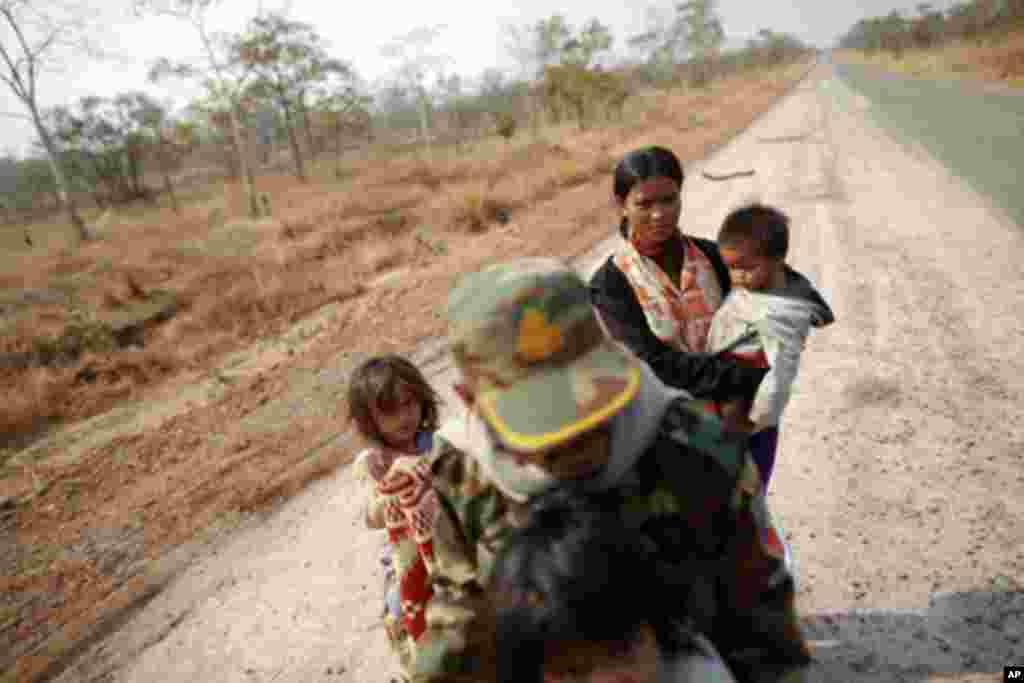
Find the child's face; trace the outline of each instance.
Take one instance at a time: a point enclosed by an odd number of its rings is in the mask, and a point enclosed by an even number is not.
[[[724,263],[728,269],[732,286],[757,291],[773,288],[778,283],[778,274],[782,269],[782,260],[763,256],[759,254],[754,243],[748,240],[722,247],[720,251]]]
[[[383,406],[371,405],[371,413],[377,428],[389,446],[408,450],[414,447],[415,436],[423,420],[423,407],[421,403],[407,384],[401,382],[396,389],[395,400],[391,403]]]

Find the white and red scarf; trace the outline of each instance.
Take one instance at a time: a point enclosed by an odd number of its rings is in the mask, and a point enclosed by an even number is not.
[[[707,347],[707,339],[712,317],[722,303],[722,292],[713,266],[707,257],[692,240],[684,237],[685,256],[677,287],[667,273],[652,259],[641,255],[629,241],[614,257],[614,262],[630,283],[653,334],[670,347],[683,352],[704,352]]]

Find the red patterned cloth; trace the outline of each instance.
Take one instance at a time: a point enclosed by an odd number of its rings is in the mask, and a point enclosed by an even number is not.
[[[366,460],[366,469],[374,486],[372,507],[382,509],[388,535],[393,551],[393,563],[397,574],[404,627],[415,642],[425,630],[425,608],[432,595],[429,578],[434,567],[433,528],[439,509],[437,494],[432,487],[429,459],[422,455],[409,455],[385,449],[371,449]]]
[[[632,287],[652,333],[669,346],[683,352],[702,352],[706,350],[708,333],[713,315],[722,302],[722,294],[714,268],[702,251],[689,238],[685,238],[685,256],[678,287],[654,260],[642,255],[628,242],[614,256],[614,263],[626,277]]]
[[[745,366],[754,368],[769,369],[770,365],[767,356],[763,350],[741,353],[737,352],[727,352],[721,355],[725,357],[730,358]]]

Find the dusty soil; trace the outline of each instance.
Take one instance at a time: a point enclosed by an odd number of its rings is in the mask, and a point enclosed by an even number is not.
[[[812,335],[786,420],[770,500],[796,554],[800,603],[818,660],[811,678],[816,681],[993,681],[1022,650],[1024,628],[1024,500],[1024,429],[1017,420],[1024,395],[1024,362],[1018,351],[1024,323],[1017,308],[1024,294],[1024,239],[1020,229],[919,150],[899,145],[863,117],[860,101],[821,68],[745,133],[699,166],[717,172],[754,167],[756,176],[715,184],[692,171],[684,189],[685,227],[697,235],[712,235],[726,211],[752,196],[781,205],[793,216],[792,265],[810,276],[833,305],[838,323]],[[245,530],[193,565],[112,637],[93,647],[60,677],[62,681],[384,681],[395,670],[379,626],[381,537],[360,527],[361,491],[343,469],[319,481],[267,518],[252,519]],[[164,458],[188,458],[170,435],[224,434],[226,421],[259,407],[253,398],[226,400],[126,443],[148,464],[146,442],[166,447]],[[427,265],[376,296],[375,303],[406,315],[436,309],[418,290],[448,279]],[[497,251],[583,253],[588,242],[567,231],[542,247],[523,243],[530,233],[514,226],[485,238]],[[448,398],[452,370],[436,344],[426,343],[413,354]],[[553,219],[603,205],[604,187],[597,186],[566,195],[550,208]],[[312,346],[297,363],[321,370],[321,386],[343,371],[336,347]],[[296,397],[292,420],[303,420],[324,397],[311,391]],[[197,479],[183,474],[163,495],[188,501]],[[588,272],[614,244],[614,239],[582,257],[577,267]],[[284,431],[294,444],[280,443],[282,453],[314,443],[302,430]],[[382,324],[369,330],[390,346],[404,327]],[[270,380],[255,395],[278,395],[287,388]],[[483,263],[483,237],[465,261]],[[189,446],[214,461],[200,437]],[[468,424],[450,407],[455,431]],[[335,427],[327,420],[316,435],[320,440]],[[254,476],[253,489],[267,491],[267,483]],[[141,530],[169,529],[156,520]],[[342,452],[340,438],[323,449]],[[215,461],[233,463],[228,448]],[[204,500],[214,510],[216,495]]]
[[[703,158],[748,125],[806,72],[806,66],[721,82],[703,92],[657,98],[641,121],[533,144],[562,158],[548,175],[539,178],[530,163],[472,195],[447,193],[434,184],[438,173],[415,161],[402,171],[413,180],[424,177],[435,194],[419,211],[445,218],[444,228],[425,234],[390,219],[373,223],[388,241],[326,236],[298,218],[271,225],[235,226],[237,232],[270,230],[274,240],[253,237],[258,267],[227,266],[190,275],[189,314],[150,331],[146,349],[81,360],[105,380],[92,389],[75,386],[73,399],[85,407],[91,400],[114,409],[73,425],[27,449],[5,454],[0,489],[0,565],[0,664],[7,672],[5,680],[27,681],[53,673],[86,643],[118,625],[126,607],[151,598],[186,563],[243,523],[255,524],[279,503],[349,461],[353,453],[345,433],[342,395],[347,368],[366,352],[408,352],[442,332],[441,305],[454,277],[484,263],[513,255],[552,254],[573,258],[607,235],[615,220],[609,204],[607,167],[595,173],[596,165],[643,143],[669,144],[690,163]],[[161,361],[151,343],[162,339],[165,347],[188,345],[202,332],[197,311],[216,307],[208,342],[184,363],[168,361],[164,373],[145,374]],[[318,288],[304,294],[301,278],[275,284],[274,256],[259,252],[260,245],[301,255],[279,263],[291,274],[316,267]],[[379,189],[364,181],[345,207],[327,206],[321,213],[394,199],[395,176]],[[282,296],[280,309],[233,312],[262,286]],[[491,214],[495,195],[515,198],[511,220],[499,225]],[[73,257],[61,252],[56,259],[69,270],[85,270],[90,250],[108,249],[100,243]],[[229,312],[240,317],[224,322],[246,329],[234,337],[215,327]],[[186,248],[207,223],[199,213],[184,238]],[[46,398],[49,378],[42,373],[32,399]],[[252,348],[223,357],[240,340],[259,340]],[[549,182],[548,192],[537,192],[536,183]],[[159,233],[139,235],[158,244]],[[327,261],[334,270],[326,273],[317,261]],[[366,278],[351,288],[353,273]],[[226,246],[234,249],[239,241],[234,234]],[[301,304],[313,307],[303,318]]]

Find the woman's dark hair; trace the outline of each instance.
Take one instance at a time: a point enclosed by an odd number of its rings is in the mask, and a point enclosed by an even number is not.
[[[350,377],[347,394],[349,419],[354,422],[359,433],[369,441],[379,445],[386,445],[386,440],[379,430],[373,417],[372,408],[390,413],[397,406],[399,386],[405,385],[423,406],[422,430],[435,431],[439,425],[440,397],[417,367],[401,356],[390,354],[370,358],[357,367]]]
[[[545,650],[566,643],[616,643],[636,637],[645,623],[653,628],[659,648],[669,656],[688,648],[690,643],[679,623],[682,582],[666,580],[668,574],[659,570],[653,551],[640,534],[625,527],[614,510],[603,509],[597,498],[560,486],[530,502],[525,526],[511,533],[496,560],[492,581],[496,618],[496,652],[499,683],[536,683],[543,679]]]
[[[636,183],[657,177],[667,177],[677,182],[681,187],[684,180],[684,173],[678,157],[670,150],[659,146],[650,146],[631,151],[620,160],[615,168],[613,190],[615,197],[623,203]],[[628,231],[628,222],[624,217],[620,224],[620,232],[625,239]]]
[[[739,208],[731,212],[724,221],[717,237],[717,244],[721,247],[748,241],[752,243],[758,255],[766,258],[785,259],[788,251],[789,239],[789,217],[778,209],[755,202]]]

